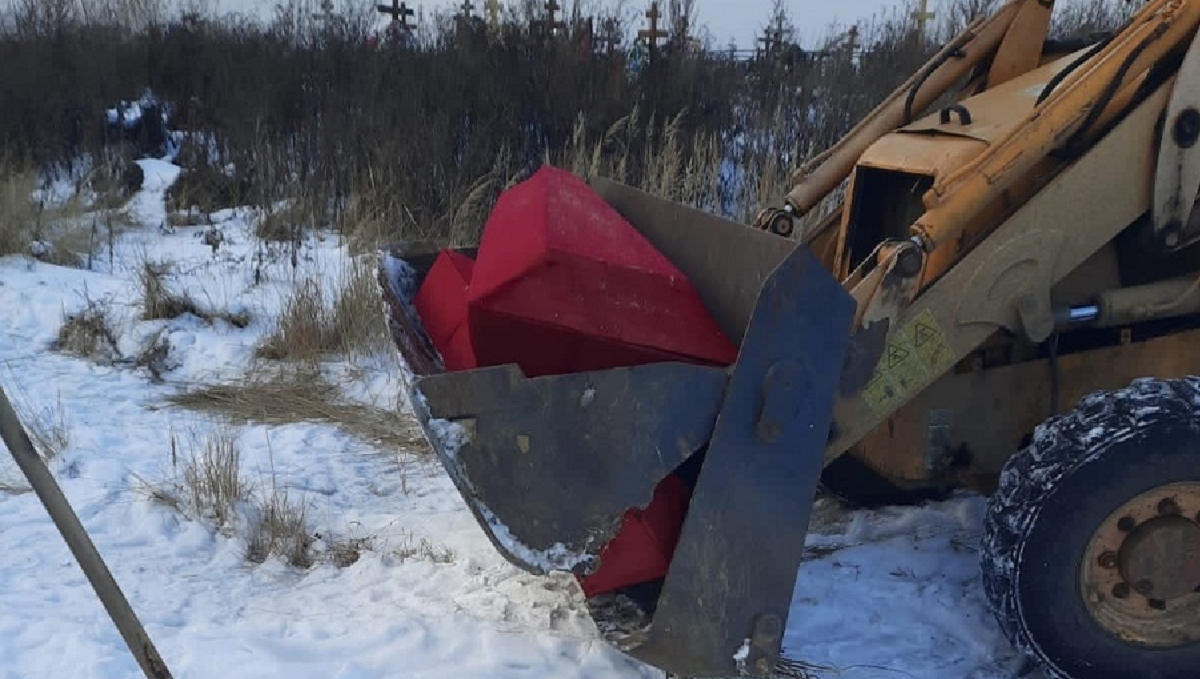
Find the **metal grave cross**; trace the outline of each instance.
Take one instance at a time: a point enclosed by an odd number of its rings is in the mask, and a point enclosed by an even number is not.
[[[619,25],[615,18],[610,17],[603,20],[601,26],[602,33],[599,41],[606,53],[611,55],[620,44]]]
[[[666,38],[670,35],[664,31],[660,31],[658,27],[658,21],[662,16],[659,10],[657,1],[653,1],[645,14],[649,21],[649,29],[643,29],[638,31],[638,37],[647,40],[647,44],[651,54],[656,50],[658,38]]]
[[[414,15],[414,11],[405,3],[398,0],[392,0],[390,5],[379,4],[376,8],[378,12],[392,16],[393,23],[400,21],[400,29],[407,30],[413,27],[408,24],[408,18]]]
[[[763,56],[769,58],[775,52],[776,48],[782,46],[782,32],[779,28],[765,30],[763,36],[757,39],[763,44]]]
[[[556,0],[548,0],[544,6],[547,12],[547,19],[534,21],[532,25],[545,31],[545,35],[554,35],[556,30],[566,30],[566,22],[556,19],[555,15],[558,10],[562,9]]]
[[[919,0],[918,4],[919,9],[911,14],[911,18],[915,21],[918,34],[923,40],[926,33],[927,22],[933,19],[936,15],[928,9],[929,0]]]

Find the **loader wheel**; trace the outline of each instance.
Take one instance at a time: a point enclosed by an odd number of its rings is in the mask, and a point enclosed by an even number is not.
[[[986,598],[1007,638],[1052,679],[1192,679],[1200,666],[1200,378],[1170,380],[1139,380],[1123,390],[1087,395],[1071,413],[1051,419],[1038,428],[1029,446],[1009,460],[988,506],[981,559]]]

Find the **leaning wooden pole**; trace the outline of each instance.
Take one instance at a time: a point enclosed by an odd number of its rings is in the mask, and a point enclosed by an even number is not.
[[[50,471],[36,451],[2,387],[0,387],[0,438],[43,504],[141,668],[147,679],[172,679],[172,675],[158,652]]]

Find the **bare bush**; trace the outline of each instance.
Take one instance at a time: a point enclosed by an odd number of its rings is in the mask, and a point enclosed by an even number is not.
[[[239,182],[237,178],[206,163],[201,163],[194,167],[186,168],[167,191],[167,206],[170,211],[184,211],[197,210],[204,213],[209,213],[243,204],[247,192],[245,183]]]
[[[374,551],[376,539],[372,536],[350,537],[328,537],[318,534],[314,536],[324,544],[322,555],[326,561],[342,568],[348,567],[356,563],[366,551]]]
[[[290,565],[300,568],[308,568],[314,564],[312,546],[316,539],[308,523],[304,505],[291,500],[286,490],[281,490],[273,485],[265,497],[255,504],[247,536],[247,559],[260,564],[272,556],[282,557]]]
[[[186,508],[190,516],[212,522],[218,528],[230,528],[236,524],[239,504],[250,498],[249,487],[243,479],[241,467],[241,454],[236,430],[223,426],[215,426],[202,438],[189,441],[180,470],[180,500]],[[176,437],[171,437],[171,456],[173,465],[179,464],[179,447]]]
[[[122,358],[111,305],[107,300],[102,301],[88,299],[83,309],[65,315],[51,349],[105,365],[115,363]]]
[[[190,315],[207,322],[221,320],[239,328],[246,328],[251,320],[247,311],[231,311],[211,308],[200,304],[187,292],[174,289],[167,283],[173,266],[167,262],[154,262],[144,258],[138,265],[138,280],[141,294],[142,320],[168,320]]]
[[[207,315],[187,293],[171,290],[165,280],[171,269],[171,264],[164,262],[153,262],[144,259],[139,265],[138,276],[141,291],[142,311],[142,320],[172,319],[188,314],[204,319]]]
[[[455,552],[449,547],[431,542],[428,538],[423,537],[419,540],[414,540],[411,535],[406,535],[402,545],[392,550],[392,554],[401,561],[416,560],[423,560],[441,564],[447,564],[454,563],[456,556]]]

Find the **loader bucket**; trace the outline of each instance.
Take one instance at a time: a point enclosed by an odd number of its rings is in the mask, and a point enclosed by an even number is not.
[[[488,539],[510,562],[533,573],[568,571],[580,578],[595,622],[606,640],[631,656],[681,677],[768,676],[776,668],[829,432],[836,391],[852,323],[854,301],[807,249],[783,238],[673,203],[601,178],[589,186],[688,278],[717,324],[736,346],[736,359],[726,367],[674,361],[529,377],[513,364],[451,370],[436,347],[456,331],[440,324],[436,343],[414,308],[413,298],[428,275],[456,276],[452,266],[436,273],[436,250],[411,246],[396,248],[385,259],[380,278],[396,345],[413,371],[410,398],[427,438]],[[618,543],[625,551],[660,550],[664,574],[609,589],[595,579],[615,562]],[[674,503],[678,513],[654,509]]]

